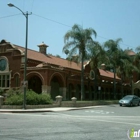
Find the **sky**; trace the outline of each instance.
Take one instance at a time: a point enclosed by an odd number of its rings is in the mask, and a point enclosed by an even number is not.
[[[28,48],[34,50],[39,51],[38,45],[43,42],[48,45],[47,52],[54,55],[59,55],[63,58],[66,58],[66,54],[62,52],[64,44],[64,36],[66,32],[70,30],[75,23],[83,27],[84,29],[89,28],[93,28],[97,33],[96,39],[93,35],[93,40],[97,41],[101,44],[110,39],[115,40],[122,37],[122,43],[121,41],[120,46],[123,50],[128,49],[133,49],[134,52],[136,47],[140,46],[140,0],[0,0],[0,41],[4,39],[13,44],[25,47],[25,39],[26,23],[26,19],[20,11],[14,7],[10,7],[6,4],[11,3],[20,8],[23,12],[27,12],[32,15],[28,15]]]

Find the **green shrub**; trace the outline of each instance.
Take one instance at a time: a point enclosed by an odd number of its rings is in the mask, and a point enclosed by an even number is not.
[[[12,88],[6,91],[6,96],[9,97],[15,95],[22,94],[22,91],[18,89],[14,89]]]
[[[38,94],[31,90],[30,89],[27,93],[26,100],[27,104],[30,105],[46,104],[51,104],[52,102],[52,100],[49,94]]]
[[[39,95],[39,102],[43,104],[52,104],[53,100],[51,98],[49,94],[41,94],[43,95]]]
[[[37,105],[41,104],[39,105],[43,104],[41,105],[46,104],[51,104],[52,102],[52,100],[49,94],[38,94],[31,90],[28,90],[26,93],[26,104],[29,105]],[[8,95],[4,103],[4,104],[9,105],[22,105],[23,103],[23,93],[22,93],[15,91],[16,92],[10,91],[10,94],[8,94],[9,96]]]
[[[4,102],[5,105],[22,105],[23,103],[23,95],[22,94],[18,95],[14,94],[14,95],[7,97],[5,101]]]
[[[0,88],[0,95],[3,95],[4,91],[4,90]]]

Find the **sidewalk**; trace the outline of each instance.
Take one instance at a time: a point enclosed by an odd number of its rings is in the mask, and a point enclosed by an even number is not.
[[[45,112],[51,112],[66,111],[75,110],[88,109],[93,108],[102,107],[104,106],[89,106],[87,107],[61,107],[47,108],[33,109],[0,109],[0,113],[30,113]]]

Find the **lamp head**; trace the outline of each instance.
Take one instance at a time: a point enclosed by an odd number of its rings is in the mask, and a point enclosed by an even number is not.
[[[14,4],[10,3],[6,4],[10,7],[14,7]]]

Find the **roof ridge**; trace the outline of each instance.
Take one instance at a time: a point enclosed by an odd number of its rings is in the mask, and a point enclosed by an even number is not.
[[[65,58],[59,57],[52,55],[50,55],[46,54],[46,55],[42,53],[39,52],[39,51],[28,48],[26,49],[28,50],[39,53],[40,54],[47,56],[45,57],[49,56],[54,57],[60,59],[66,60],[69,61]],[[14,46],[19,47],[25,49],[25,47],[14,44],[13,43]],[[72,62],[73,62],[73,61],[72,60]],[[75,62],[74,61],[74,63],[75,63]]]
[[[48,56],[54,57],[60,59],[64,59],[62,60],[70,61],[65,58],[54,56],[53,54],[51,55],[46,54],[46,55],[42,53],[41,53],[38,51],[28,48],[27,49],[27,50],[33,51],[43,55]],[[24,49],[26,49],[24,47],[14,44],[12,44],[18,47],[20,47]],[[72,63],[76,63],[77,62],[71,61]]]
[[[14,44],[12,45],[25,49],[25,47]],[[37,51],[29,48],[26,49],[29,50],[34,51],[39,53],[41,53]]]

